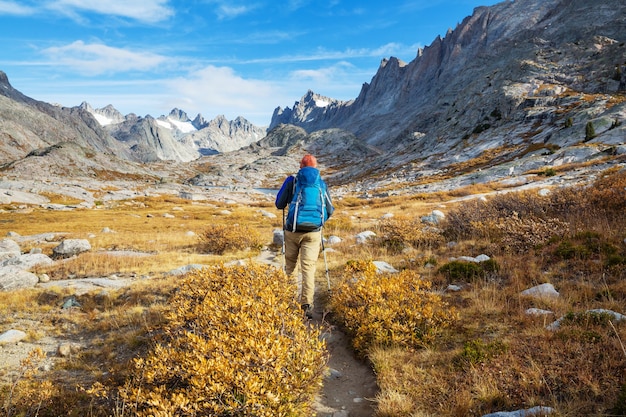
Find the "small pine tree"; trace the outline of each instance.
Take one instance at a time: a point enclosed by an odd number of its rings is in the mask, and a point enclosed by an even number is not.
[[[622,70],[621,65],[617,64],[615,68],[615,72],[613,78],[616,81],[621,81],[622,75]]]
[[[592,139],[596,137],[595,130],[591,121],[590,121],[586,124],[585,133],[585,140],[587,141]]]
[[[573,121],[572,117],[570,117],[566,119],[564,127],[567,128],[572,127],[573,123]]]

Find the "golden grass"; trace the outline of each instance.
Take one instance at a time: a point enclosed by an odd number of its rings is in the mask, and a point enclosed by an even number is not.
[[[379,387],[377,416],[473,416],[541,405],[556,408],[560,416],[605,415],[626,409],[626,398],[620,397],[621,387],[626,386],[626,355],[621,344],[626,340],[626,325],[614,322],[614,327],[581,319],[551,333],[544,326],[569,313],[604,307],[622,313],[626,300],[626,217],[624,209],[626,174],[609,169],[592,188],[554,191],[547,201],[516,193],[490,200],[497,208],[452,201],[456,196],[474,192],[488,192],[489,188],[475,187],[425,198],[419,196],[373,199],[343,198],[323,234],[337,236],[343,240],[326,253],[332,289],[336,286],[348,260],[384,260],[399,269],[410,269],[431,281],[444,300],[459,312],[459,321],[444,331],[428,349],[374,347],[366,353],[375,370]],[[177,199],[152,199],[148,198],[97,209],[53,212],[34,208],[31,213],[0,213],[0,222],[23,236],[54,231],[89,239],[94,250],[46,270],[53,278],[115,274],[154,277],[101,298],[89,293],[78,299],[84,307],[67,315],[57,308],[68,290],[34,290],[0,293],[0,322],[6,325],[43,316],[40,327],[47,332],[87,338],[90,347],[71,359],[53,375],[65,382],[56,394],[77,409],[87,410],[93,398],[68,395],[73,378],[84,384],[105,379],[103,369],[121,385],[127,373],[122,366],[131,355],[140,355],[148,349],[152,332],[158,331],[165,319],[163,312],[171,294],[176,291],[179,277],[160,278],[163,272],[188,263],[209,264],[256,255],[252,252],[228,252],[221,256],[199,253],[197,237],[189,237],[188,230],[199,234],[210,224],[243,224],[258,231],[268,244],[282,220],[265,218],[258,212],[262,207],[270,212],[271,204],[261,203],[254,205],[197,204]],[[368,229],[380,234],[383,214],[392,213],[397,224],[430,213],[434,207],[442,209],[449,219],[461,219],[441,225],[445,235],[457,245],[436,245],[426,248],[407,247],[398,252],[384,246],[375,238],[363,246],[355,243],[354,235]],[[513,210],[523,219],[557,218],[570,226],[565,234],[516,251],[514,246],[505,247],[503,237],[486,216],[529,233],[525,223],[515,222],[507,210]],[[493,257],[500,267],[496,273],[468,282],[455,282],[464,288],[458,292],[443,292],[450,282],[437,270],[452,257],[475,256],[484,253]],[[524,289],[548,281],[562,294],[558,299],[537,299],[519,295]],[[327,291],[323,260],[320,255],[316,284],[322,301],[334,296]],[[37,246],[50,254],[54,243],[22,243],[22,250]],[[524,313],[529,307],[553,311],[549,316],[530,316]],[[110,256],[109,250],[134,251],[136,256]],[[29,337],[36,342],[43,330],[32,330]],[[69,409],[58,408],[53,415],[70,414]],[[82,370],[71,377],[67,369]],[[164,213],[174,214],[175,218],[163,218]],[[115,233],[101,232],[107,226]],[[467,229],[450,230],[458,225]]]

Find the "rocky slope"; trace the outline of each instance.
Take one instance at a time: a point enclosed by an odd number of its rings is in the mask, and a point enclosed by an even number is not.
[[[377,73],[354,101],[342,102],[320,96],[310,91],[291,108],[277,108],[269,128],[287,123],[302,127],[308,132],[331,128],[345,129],[364,142],[379,149],[381,157],[372,160],[370,168],[385,176],[392,172],[402,176],[420,171],[437,170],[484,155],[485,150],[501,150],[493,155],[494,164],[521,158],[543,146],[545,154],[561,148],[593,144],[603,148],[623,143],[626,136],[626,126],[622,122],[626,117],[626,3],[606,0],[591,3],[579,0],[525,0],[503,2],[491,7],[480,7],[444,38],[436,38],[430,46],[419,50],[416,58],[407,64],[395,58],[384,59]],[[358,178],[366,173],[357,165],[346,177]],[[592,124],[596,135],[586,135],[587,123]]]
[[[156,118],[121,114],[111,106],[94,110],[86,103],[74,109],[60,108],[25,97],[11,87],[3,72],[0,76],[0,162],[3,173],[11,178],[25,176],[83,177],[107,181],[116,178],[181,182],[183,187],[246,187],[271,188],[279,186],[284,176],[296,171],[303,151],[315,153],[329,182],[338,193],[354,192],[365,195],[434,191],[493,181],[503,186],[554,185],[590,179],[597,170],[625,163],[626,145],[626,3],[604,0],[590,3],[579,0],[516,0],[478,9],[444,37],[419,50],[415,59],[407,64],[393,57],[383,60],[377,73],[354,100],[343,102],[308,91],[292,108],[276,108],[268,134],[240,118],[230,122],[221,116],[208,122],[200,115],[191,120],[184,111],[175,108],[169,115]]]
[[[257,141],[265,135],[265,129],[253,125],[241,117],[229,122],[222,115],[207,123],[199,114],[192,122],[183,111],[174,108],[169,115],[155,119],[151,116],[141,117],[131,114],[124,116],[111,105],[101,109],[93,109],[87,102],[72,108],[56,106],[30,98],[12,87],[5,73],[0,71],[0,150],[0,163],[15,163],[32,152],[67,142],[77,145],[86,151],[109,155],[123,161],[148,162],[166,161],[187,162],[198,158],[204,154],[235,150]]]

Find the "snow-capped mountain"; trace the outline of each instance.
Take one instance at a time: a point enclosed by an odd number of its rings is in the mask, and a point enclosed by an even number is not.
[[[184,110],[175,108],[167,115],[162,115],[157,118],[151,116],[139,117],[133,113],[124,116],[111,105],[99,109],[95,109],[85,101],[80,107],[92,114],[99,124],[109,132],[116,139],[127,144],[131,151],[138,160],[145,162],[151,162],[161,160],[170,160],[186,162],[196,159],[203,155],[233,151],[249,145],[265,137],[265,129],[255,126],[240,116],[231,122],[221,115],[208,122],[199,113],[192,121]]]

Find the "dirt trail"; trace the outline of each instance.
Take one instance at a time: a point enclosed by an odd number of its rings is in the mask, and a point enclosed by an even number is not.
[[[314,405],[315,417],[369,417],[374,415],[374,399],[378,391],[375,375],[370,364],[357,358],[350,346],[350,340],[341,330],[329,322],[327,314],[323,309],[324,302],[320,299],[327,295],[325,290],[326,278],[318,277],[316,281],[315,303],[313,318],[309,323],[313,326],[318,326],[322,332],[322,336],[326,341],[329,354],[328,368],[330,373],[324,380],[324,385]],[[280,268],[283,256],[270,250],[265,250],[257,257],[257,261],[270,264]]]
[[[323,336],[326,340],[329,353],[329,360],[328,364],[329,374],[325,379],[323,388],[316,401],[315,408],[317,417],[368,417],[374,415],[374,398],[378,390],[376,379],[370,364],[356,358],[350,347],[350,342],[348,338],[342,331],[328,323],[321,308],[316,308],[310,324],[320,326],[323,331]]]

